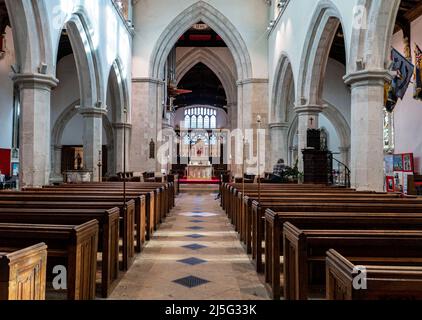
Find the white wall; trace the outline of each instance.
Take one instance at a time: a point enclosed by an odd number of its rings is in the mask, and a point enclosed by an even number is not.
[[[169,24],[181,13],[190,6],[199,1],[191,0],[168,0],[164,1],[150,0],[141,0],[134,4],[134,23],[136,27],[136,34],[134,39],[133,58],[134,69],[133,70],[133,77],[137,78],[148,77],[152,52],[159,38]],[[252,62],[252,70],[254,78],[268,78],[267,51],[267,45],[266,30],[268,23],[268,8],[263,0],[210,0],[206,2],[221,12],[224,16],[230,20],[242,37],[247,46]]]
[[[64,110],[76,101],[80,99],[79,84],[79,80],[77,74],[76,63],[73,54],[67,56],[62,58],[59,62],[57,66],[57,70],[56,77],[58,78],[59,82],[58,86],[52,91],[51,102],[51,129],[53,130],[54,125],[56,122],[57,118],[61,115]]]
[[[395,153],[414,153],[415,161],[416,171],[422,172],[422,137],[420,133],[422,120],[422,101],[415,100],[413,97],[413,90],[414,86],[411,84],[403,100],[398,103],[394,111],[395,131]],[[422,47],[422,16],[412,23],[411,28],[411,39],[412,57],[414,62],[414,45],[415,43]],[[401,31],[393,36],[392,46],[403,54],[404,50],[403,33]]]
[[[327,102],[336,107],[336,108],[341,114],[345,119],[350,127],[351,121],[351,92],[349,87],[344,83],[343,78],[346,73],[345,66],[339,62],[335,60],[330,58],[327,65],[326,74],[324,83],[323,94],[323,99]]]
[[[335,128],[331,122],[323,115],[321,115],[319,121],[321,130],[323,128],[327,130],[328,136],[328,148],[331,152],[336,153],[340,153],[339,149],[341,145],[340,139]],[[335,158],[341,161],[342,160],[340,156],[336,155],[334,155]]]
[[[7,26],[6,33],[6,52],[4,57],[0,59],[0,148],[10,149],[12,146],[13,124],[13,83],[11,80],[10,75],[11,71],[10,66],[15,63],[15,56],[11,29]]]
[[[309,35],[309,30],[312,18],[315,13],[319,3],[331,3],[339,13],[345,37],[346,51],[348,54],[350,47],[353,23],[353,7],[357,4],[358,0],[299,0],[294,0],[289,3],[285,11],[269,36],[269,76],[270,80],[269,91],[271,93],[277,65],[280,59],[283,54],[287,56],[291,62],[295,83],[297,82],[301,61],[306,39]],[[272,97],[270,97],[270,106],[272,102]]]
[[[61,32],[64,25],[71,17],[75,12],[80,11],[84,14],[89,32],[92,39],[92,45],[98,60],[100,79],[100,84],[104,90],[102,101],[106,101],[106,91],[108,78],[111,67],[116,58],[120,59],[122,63],[123,78],[127,83],[130,91],[131,51],[131,43],[132,39],[121,17],[118,15],[114,6],[110,0],[98,0],[94,1],[90,0],[44,0],[43,2],[47,18],[43,23],[48,24],[51,35],[50,38],[51,46],[54,51],[53,57],[57,57],[57,50]]]

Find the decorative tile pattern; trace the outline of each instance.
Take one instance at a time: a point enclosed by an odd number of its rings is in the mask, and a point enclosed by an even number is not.
[[[207,248],[207,246],[198,244],[190,244],[192,245],[181,246],[184,248],[192,250],[199,250],[205,248]]]
[[[193,227],[189,227],[186,229],[195,230],[202,230],[205,228],[198,226],[191,226]]]
[[[175,280],[173,282],[186,287],[189,288],[193,288],[211,282],[207,280],[193,276],[189,276],[187,277]]]
[[[190,220],[191,223],[204,223],[205,221],[204,220],[200,220],[196,219],[197,220]]]
[[[196,234],[193,234],[185,236],[193,239],[197,239],[205,237],[204,235]]]
[[[202,259],[198,259],[198,258],[193,257],[188,259],[178,260],[177,262],[193,266],[205,263],[207,263],[207,261]]]

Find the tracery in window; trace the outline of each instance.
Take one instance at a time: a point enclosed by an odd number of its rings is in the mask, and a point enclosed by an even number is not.
[[[186,109],[184,113],[184,127],[187,129],[217,129],[217,110],[209,107],[200,106],[197,106]]]
[[[384,152],[389,153],[393,153],[395,148],[394,141],[394,114],[389,112],[388,113],[386,109],[384,109],[384,129],[383,127],[384,132],[383,136],[384,140]]]

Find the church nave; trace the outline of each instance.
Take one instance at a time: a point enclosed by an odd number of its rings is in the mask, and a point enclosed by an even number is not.
[[[109,299],[146,300],[253,300],[269,299],[267,292],[252,263],[239,241],[238,236],[215,198],[218,192],[214,186],[199,186],[193,185],[182,188],[181,193],[176,199],[176,205],[149,243],[145,247],[131,268],[122,279]]]

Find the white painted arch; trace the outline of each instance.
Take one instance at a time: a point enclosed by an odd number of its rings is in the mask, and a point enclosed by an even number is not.
[[[218,33],[225,42],[230,50],[235,61],[237,72],[237,80],[243,80],[252,78],[252,67],[250,55],[247,47],[241,35],[233,24],[220,12],[212,6],[204,1],[198,1],[178,15],[167,27],[158,39],[151,56],[150,67],[150,77],[154,79],[159,79],[163,78],[164,66],[170,52],[180,36],[186,32],[191,26],[200,21],[202,21],[211,27],[214,31]]]
[[[326,68],[329,56],[330,49],[339,25],[343,25],[340,12],[332,1],[328,0],[321,0],[318,4],[310,23],[302,53],[297,84],[297,94],[296,101],[302,105],[323,105],[322,95],[323,91],[323,80],[325,77]],[[347,43],[345,43],[346,47],[346,57],[348,54]],[[345,34],[348,29],[343,28]]]
[[[214,72],[221,82],[225,90],[227,96],[228,104],[231,105],[235,104],[237,100],[237,92],[236,81],[233,74],[229,71],[231,70],[223,60],[210,50],[206,48],[194,48],[187,52],[181,59],[177,61],[177,72],[176,82],[179,83],[183,78],[193,67],[199,63],[203,63]]]

